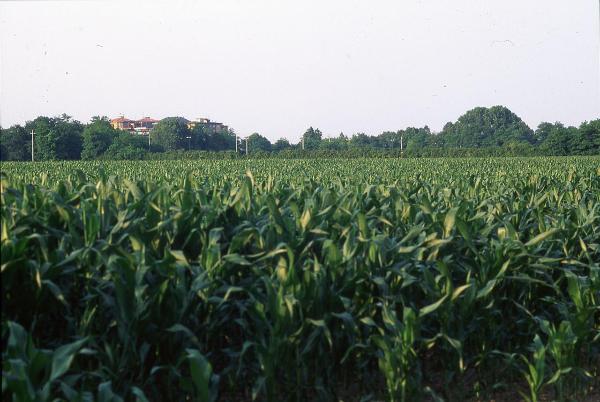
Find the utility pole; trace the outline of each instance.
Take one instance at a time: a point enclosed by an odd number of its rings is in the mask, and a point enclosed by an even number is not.
[[[248,153],[248,137],[246,137],[245,152],[247,157]]]
[[[150,133],[148,131],[148,147],[149,151],[151,147],[150,137]]]
[[[302,140],[302,149],[304,152],[305,148],[305,140],[303,135]]]
[[[34,130],[32,130],[31,133],[31,161],[34,162]]]
[[[401,147],[401,157],[403,153],[403,135],[401,135],[401,145],[400,143]]]

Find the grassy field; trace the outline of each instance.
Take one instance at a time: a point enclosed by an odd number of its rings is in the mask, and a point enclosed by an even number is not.
[[[290,160],[2,163],[1,191],[2,359],[2,399],[18,401],[79,401],[344,400],[437,401],[490,400],[502,394],[509,400],[589,400],[600,394],[600,157],[567,157],[563,158]]]

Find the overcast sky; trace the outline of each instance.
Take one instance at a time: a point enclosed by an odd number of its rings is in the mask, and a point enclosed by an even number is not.
[[[68,114],[85,122],[95,115],[162,118],[167,116],[206,117],[229,125],[242,135],[258,132],[273,140],[284,136],[295,141],[308,126],[318,127],[327,135],[379,132],[426,125],[436,131],[474,106],[506,105],[534,129],[540,121],[559,121],[574,125],[600,116],[599,0],[432,0],[350,1],[218,0],[151,2],[117,1],[0,1],[0,124],[5,127],[44,115]]]

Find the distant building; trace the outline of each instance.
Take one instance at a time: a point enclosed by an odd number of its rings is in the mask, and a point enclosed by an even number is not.
[[[132,120],[122,116],[120,116],[111,120],[111,124],[114,129],[122,130],[143,135],[147,135],[149,132],[159,120],[148,117],[144,117],[138,120]],[[220,133],[228,130],[228,126],[218,122],[214,122],[207,118],[198,118],[192,121],[183,118],[184,121],[189,129],[193,129],[194,127],[199,126],[207,133]]]
[[[111,124],[113,128],[143,135],[147,135],[153,127],[159,120],[154,119],[149,117],[144,117],[138,120],[132,120],[121,116],[111,120]]]
[[[159,122],[160,121],[149,117],[143,117],[142,119],[135,121],[135,129],[134,127],[135,132],[139,133],[140,134],[148,134],[149,131],[153,128],[155,124]]]
[[[198,118],[194,120],[186,122],[189,129],[193,129],[194,127],[199,126],[207,133],[219,133],[227,130],[228,126],[218,122],[214,122],[207,118]]]
[[[111,124],[114,129],[130,131],[135,127],[135,121],[133,120],[128,119],[123,116],[119,117],[111,120]]]

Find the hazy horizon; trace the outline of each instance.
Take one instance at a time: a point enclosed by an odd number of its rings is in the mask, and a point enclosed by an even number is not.
[[[150,3],[106,1],[0,1],[0,125],[7,127],[43,115],[53,116],[65,113],[85,123],[94,115],[161,118],[166,116],[205,117],[227,124],[242,136],[258,132],[273,141],[283,136],[296,142],[308,126],[319,127],[326,136],[362,132],[372,135],[414,126],[440,131],[444,124],[476,106],[505,105],[534,129],[543,120],[577,126],[583,121],[600,117],[600,52],[599,2],[530,1],[525,4],[512,0],[490,5],[476,0],[451,2],[435,1],[349,1],[307,2],[222,0],[197,2],[187,1]]]

